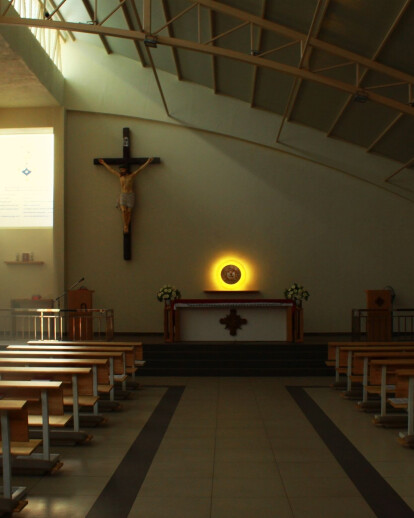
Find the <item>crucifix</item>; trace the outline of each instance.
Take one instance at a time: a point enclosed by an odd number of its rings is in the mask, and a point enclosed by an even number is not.
[[[119,200],[119,204],[122,214],[123,222],[124,260],[131,260],[131,217],[135,196],[133,190],[133,182],[136,175],[151,163],[160,163],[160,157],[149,158],[145,157],[131,158],[130,153],[130,133],[129,128],[123,128],[123,158],[95,158],[93,162],[96,165],[102,165],[110,172],[119,177],[121,186],[121,194]],[[130,166],[134,164],[141,165],[134,171],[130,173]],[[111,165],[119,165],[119,171],[112,168]]]

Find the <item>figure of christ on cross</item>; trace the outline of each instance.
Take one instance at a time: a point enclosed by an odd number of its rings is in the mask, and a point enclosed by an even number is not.
[[[122,213],[124,234],[129,233],[129,225],[131,220],[132,210],[135,200],[135,195],[133,189],[134,179],[136,175],[150,164],[153,160],[153,158],[148,158],[147,161],[132,173],[128,173],[128,168],[124,165],[119,165],[119,171],[115,170],[102,159],[98,159],[98,163],[102,165],[111,173],[119,177],[121,188],[121,192],[119,200],[119,205]]]

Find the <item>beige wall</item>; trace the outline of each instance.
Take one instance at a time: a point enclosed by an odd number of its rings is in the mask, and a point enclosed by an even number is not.
[[[10,300],[16,298],[29,298],[33,295],[39,294],[46,298],[56,298],[63,288],[64,284],[63,188],[63,154],[64,148],[63,141],[64,119],[63,108],[44,108],[40,109],[0,109],[0,128],[53,127],[55,137],[55,174],[54,229],[0,229],[0,276],[1,280],[0,301],[0,307],[9,307]],[[44,265],[26,265],[22,266],[6,265],[4,261],[14,261],[17,252],[33,252],[35,260],[44,261]]]
[[[162,308],[155,298],[157,290],[165,283],[175,283],[186,297],[204,297],[203,290],[211,288],[208,274],[211,264],[223,253],[230,252],[243,258],[254,267],[255,278],[250,288],[260,290],[261,297],[282,297],[283,290],[294,281],[302,283],[312,294],[305,306],[305,332],[350,331],[350,308],[365,306],[364,290],[392,285],[397,293],[397,306],[412,307],[413,262],[414,246],[410,237],[414,208],[413,204],[392,194],[303,159],[292,157],[270,148],[198,130],[193,130],[163,122],[151,122],[134,118],[70,111],[67,115],[66,207],[67,279],[69,285],[84,275],[86,287],[95,290],[95,306],[115,308],[115,330],[149,332],[162,330]],[[123,261],[121,216],[115,205],[119,190],[118,179],[100,167],[93,165],[93,158],[104,156],[120,156],[122,129],[125,125],[131,128],[133,156],[161,156],[162,164],[149,167],[136,179],[137,199],[132,226],[132,261]]]

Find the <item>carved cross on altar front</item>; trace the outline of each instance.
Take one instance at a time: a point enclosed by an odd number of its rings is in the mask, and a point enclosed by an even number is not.
[[[119,203],[123,218],[124,226],[124,260],[131,260],[131,214],[134,203],[133,180],[136,174],[151,163],[160,163],[160,157],[149,158],[145,157],[131,158],[130,153],[130,133],[129,128],[123,128],[123,158],[95,158],[93,162],[96,165],[103,165],[106,169],[120,178],[121,188],[121,194]],[[129,167],[134,164],[142,165],[131,174]],[[112,168],[111,165],[119,165],[119,172]]]
[[[226,317],[220,319],[220,323],[225,325],[225,329],[229,329],[231,336],[237,336],[237,329],[241,329],[241,326],[247,324],[247,320],[241,317],[237,313],[237,309],[230,309],[230,314],[226,315]]]

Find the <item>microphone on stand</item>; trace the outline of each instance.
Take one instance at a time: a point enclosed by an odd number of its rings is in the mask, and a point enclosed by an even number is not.
[[[70,290],[77,286],[78,285],[86,279],[83,277],[76,282],[69,288]]]

